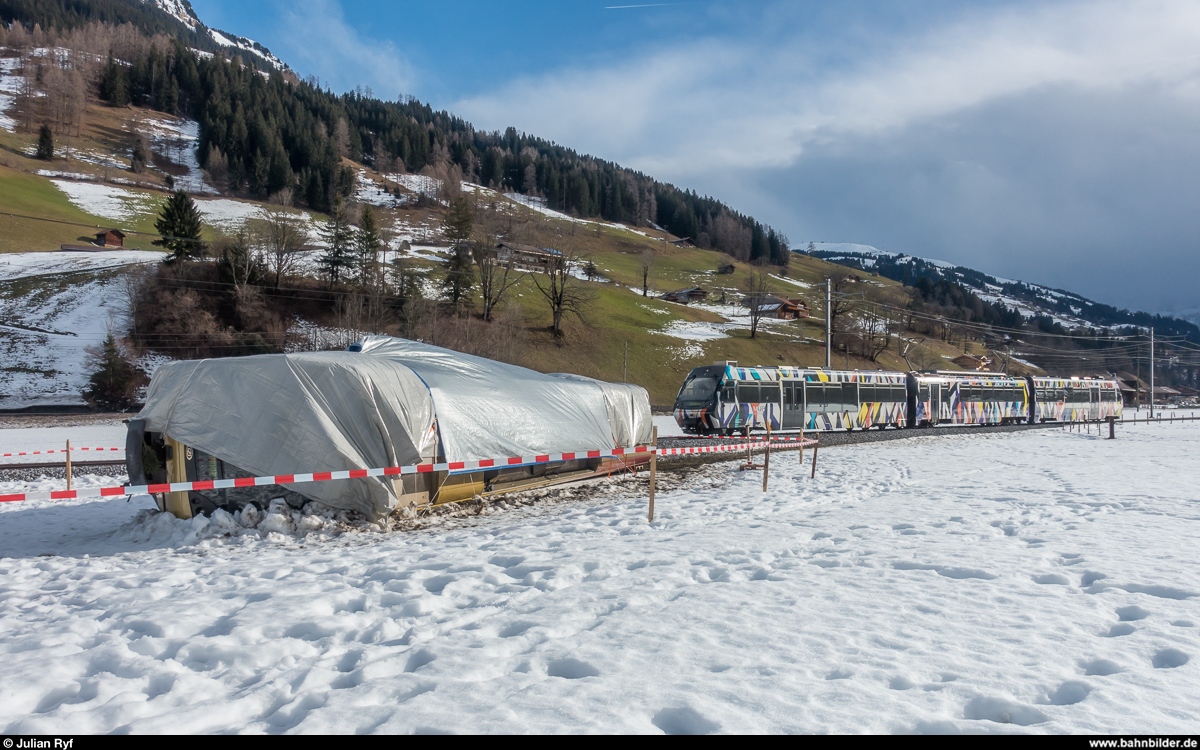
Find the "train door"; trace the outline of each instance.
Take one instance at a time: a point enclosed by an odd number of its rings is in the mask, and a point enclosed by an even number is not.
[[[1101,403],[1100,405],[1101,394],[1098,386],[1089,388],[1090,394],[1090,400],[1089,419],[1097,421],[1101,418]]]
[[[942,384],[939,382],[930,383],[930,407],[931,411],[929,421],[931,425],[935,425],[939,422],[943,415],[942,398]]]
[[[782,424],[782,428],[786,430],[793,429],[801,429],[804,425],[804,416],[805,410],[803,381],[782,381],[784,402]]]

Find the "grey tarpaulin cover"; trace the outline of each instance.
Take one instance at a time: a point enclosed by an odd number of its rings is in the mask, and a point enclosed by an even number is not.
[[[171,363],[160,367],[153,377],[141,414],[147,427],[259,476],[414,464],[439,454],[451,462],[646,445],[650,438],[649,401],[644,388],[569,376],[549,375],[404,339],[369,336],[351,348],[355,351],[268,355]],[[353,509],[378,518],[399,503],[389,479],[372,478],[290,485],[290,489],[334,507]]]

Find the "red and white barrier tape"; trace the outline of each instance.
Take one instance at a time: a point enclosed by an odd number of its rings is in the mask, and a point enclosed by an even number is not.
[[[60,453],[66,453],[67,449],[57,449],[55,450],[49,450],[6,453],[0,453],[0,457],[26,456],[29,455],[42,455]],[[95,452],[112,451],[124,451],[126,448],[80,447],[72,447],[70,451],[91,451]]]
[[[114,497],[171,492],[208,490],[255,486],[263,486],[385,476],[392,476],[444,471],[456,472],[510,466],[517,466],[594,458],[619,457],[657,453],[662,456],[734,451],[767,445],[765,440],[748,443],[676,448],[655,448],[646,446],[624,449],[601,450],[484,460],[324,472],[170,483],[0,495],[0,502],[17,502],[29,500],[72,499],[91,497]],[[806,444],[816,445],[817,440],[808,440]]]

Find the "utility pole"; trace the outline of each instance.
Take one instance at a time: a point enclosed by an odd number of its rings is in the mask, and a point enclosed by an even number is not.
[[[1150,361],[1149,365],[1150,371],[1150,418],[1154,419],[1155,387],[1155,355],[1154,351],[1155,347],[1155,331],[1151,325],[1150,332]]]
[[[826,348],[825,369],[831,369],[831,332],[832,328],[831,324],[832,320],[832,288],[831,279],[827,277],[826,314]]]

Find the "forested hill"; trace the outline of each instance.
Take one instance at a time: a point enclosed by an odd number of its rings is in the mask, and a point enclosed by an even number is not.
[[[336,199],[353,193],[356,176],[346,157],[383,173],[421,172],[451,179],[459,178],[502,190],[543,197],[549,207],[580,216],[644,226],[655,224],[680,237],[690,238],[700,247],[721,251],[741,260],[786,265],[790,256],[786,236],[714,199],[656,181],[652,177],[512,129],[502,133],[477,130],[465,120],[412,99],[390,102],[355,92],[340,95],[262,65],[250,55],[226,57],[225,49],[153,4],[137,0],[0,0],[0,20],[53,30],[82,29],[98,35],[96,24],[131,24],[146,35],[144,43],[113,51],[100,82],[100,96],[115,105],[135,104],[195,119],[200,123],[199,161],[209,172],[222,176],[230,192],[262,199],[289,190],[295,203],[324,212]],[[244,56],[255,62],[255,67],[242,65]],[[197,54],[194,47],[217,55]]]
[[[1169,316],[1117,308],[1068,291],[1025,282],[999,278],[967,267],[898,253],[888,253],[872,249],[864,251],[836,247],[832,249],[817,248],[813,242],[804,254],[850,267],[870,271],[912,287],[920,302],[940,306],[941,312],[949,317],[1008,327],[1016,326],[1023,317],[1044,333],[1062,335],[1068,331],[1060,321],[1067,320],[1073,327],[1122,328],[1153,328],[1160,335],[1182,337],[1195,344],[1200,344],[1200,327],[1189,321]]]
[[[243,37],[207,28],[196,17],[188,0],[0,0],[0,22],[5,24],[20,23],[32,30],[35,26],[47,30],[65,31],[78,29],[94,23],[118,26],[129,24],[147,36],[164,36],[177,39],[190,48],[208,52],[230,52],[230,44],[223,44],[218,39],[231,43],[249,65],[265,69],[284,66],[264,47]]]

